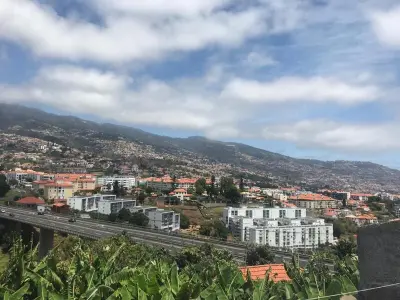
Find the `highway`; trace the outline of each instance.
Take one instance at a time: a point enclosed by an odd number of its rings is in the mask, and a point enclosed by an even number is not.
[[[116,223],[102,222],[84,219],[77,219],[75,223],[68,222],[69,216],[58,214],[50,214],[38,215],[36,211],[22,208],[0,205],[0,209],[4,209],[7,213],[0,213],[0,218],[12,220],[42,228],[93,239],[97,239],[106,238],[114,235],[121,234],[124,230],[133,241],[167,249],[172,251],[181,249],[190,246],[199,246],[205,243],[213,244],[217,248],[230,251],[235,259],[243,264],[245,260],[247,248],[243,243],[226,242],[213,239],[196,239],[185,236],[170,234],[160,231],[138,228]],[[273,250],[277,261],[284,261],[291,260],[293,254],[283,251]],[[308,255],[301,255],[299,258],[300,265],[305,266],[308,260]],[[15,216],[8,216],[11,212]]]

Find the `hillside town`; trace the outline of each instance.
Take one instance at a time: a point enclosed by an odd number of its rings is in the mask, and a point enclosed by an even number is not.
[[[217,226],[214,222],[220,222],[226,228],[231,239],[243,242],[281,248],[291,248],[314,249],[325,244],[335,244],[340,237],[351,237],[359,227],[391,221],[400,216],[400,195],[379,192],[372,194],[361,191],[355,192],[322,189],[315,192],[305,190],[298,186],[270,188],[261,188],[249,180],[212,176],[208,178],[195,177],[181,178],[166,175],[162,177],[138,177],[131,175],[118,175],[108,176],[89,173],[48,173],[19,168],[0,171],[10,188],[4,198],[8,205],[26,206],[30,207],[45,206],[47,210],[59,213],[75,213],[94,218],[100,217],[110,220],[125,211],[132,215],[143,215],[147,222],[136,224],[159,230],[178,231],[196,235],[203,234],[208,235],[206,226]],[[187,220],[189,224],[181,225],[181,215],[193,213],[193,208],[201,213],[200,218]],[[220,208],[219,213],[212,218],[207,215],[214,208]]]

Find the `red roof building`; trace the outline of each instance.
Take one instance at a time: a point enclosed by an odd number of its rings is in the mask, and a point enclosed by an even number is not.
[[[283,264],[266,264],[268,265],[248,266],[244,267],[240,267],[240,269],[245,279],[247,275],[247,270],[251,271],[250,272],[251,278],[253,280],[260,280],[264,279],[268,271],[269,277],[269,278],[275,282],[284,281],[289,281],[291,280],[287,274]]]
[[[46,202],[42,199],[34,197],[26,197],[21,199],[15,202],[22,205],[44,205],[45,203]]]

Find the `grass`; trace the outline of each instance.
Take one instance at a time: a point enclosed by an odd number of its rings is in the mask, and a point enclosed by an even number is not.
[[[8,261],[9,259],[8,254],[5,254],[0,251],[0,273],[2,273],[5,269],[7,266]]]

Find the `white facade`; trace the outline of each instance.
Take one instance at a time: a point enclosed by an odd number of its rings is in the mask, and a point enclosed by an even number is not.
[[[306,218],[306,208],[291,208],[269,207],[237,207],[239,208],[233,207],[225,207],[223,213],[223,222],[229,227],[230,220],[235,217],[245,217],[255,219],[270,219],[287,218],[291,219],[300,218]]]
[[[154,229],[175,231],[180,229],[180,214],[173,211],[167,211],[163,209],[159,209],[156,207],[145,207],[137,206],[131,209],[131,213],[139,212],[145,214],[149,218],[149,222],[148,226]]]
[[[272,247],[285,248],[316,248],[320,245],[329,244],[333,243],[333,224],[325,224],[323,219],[314,219],[292,220],[285,219],[287,220],[275,221],[275,224],[261,222],[258,224],[248,228],[248,242],[260,245],[268,245]]]
[[[85,212],[98,211],[99,213],[108,215],[112,213],[117,213],[123,208],[130,209],[136,205],[136,200],[117,199],[115,195],[102,195],[98,194],[93,196],[85,197],[76,196],[72,197],[67,200],[67,204],[73,209]]]
[[[116,200],[100,200],[98,204],[98,213],[108,215],[112,214],[116,214],[123,208],[125,208],[129,210],[134,207],[135,207],[136,203],[136,200],[114,199]]]
[[[103,188],[107,188],[107,185],[110,185],[111,189],[110,190],[114,189],[113,188],[113,184],[116,180],[118,182],[119,186],[123,186],[127,188],[131,188],[135,186],[136,186],[136,179],[135,177],[125,176],[108,176],[106,177],[98,177],[97,180],[97,184],[102,186]]]
[[[75,196],[68,199],[67,200],[67,205],[72,209],[81,211],[86,212],[96,211],[98,208],[98,203],[101,199],[103,195],[94,195],[87,197]]]
[[[282,208],[278,207],[270,208],[258,207],[254,208],[246,207],[237,208],[233,207],[228,207],[224,209],[222,220],[231,231],[235,237],[238,237],[242,241],[259,245],[268,245],[272,247],[287,248],[315,248],[322,244],[333,243],[333,224],[325,224],[324,219],[318,219],[306,218],[306,208]]]

